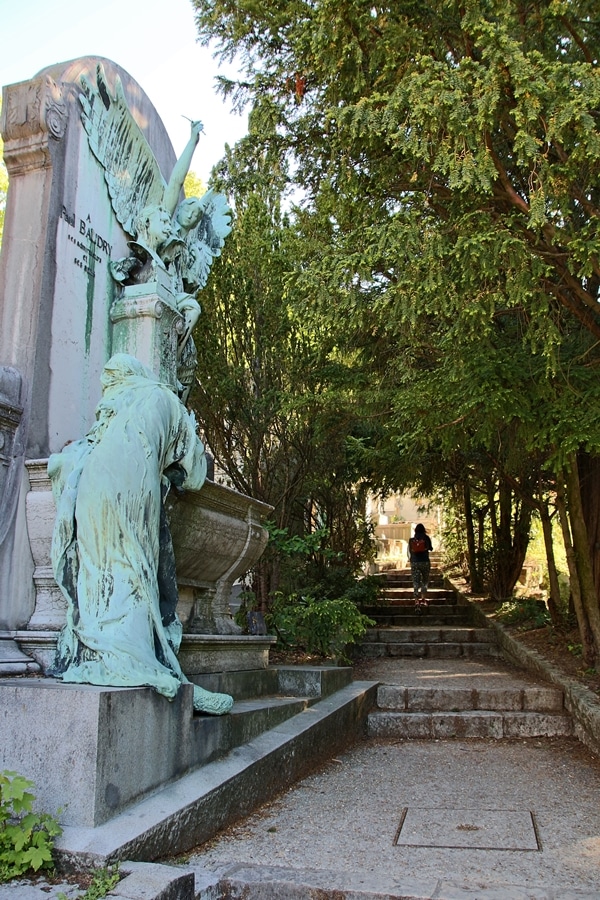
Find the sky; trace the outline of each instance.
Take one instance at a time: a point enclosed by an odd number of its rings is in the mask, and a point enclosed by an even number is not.
[[[193,10],[190,0],[100,0],[94,3],[82,0],[13,0],[3,4],[0,13],[0,86],[31,79],[38,71],[50,65],[89,55],[102,56],[120,65],[138,82],[155,106],[165,125],[178,156],[189,138],[189,123],[184,117],[202,120],[205,128],[190,168],[206,182],[212,167],[222,157],[226,143],[232,145],[246,133],[247,117],[232,113],[229,103],[216,94],[214,78],[217,74],[232,75],[236,71],[230,67],[220,67],[213,57],[213,51],[197,44]]]

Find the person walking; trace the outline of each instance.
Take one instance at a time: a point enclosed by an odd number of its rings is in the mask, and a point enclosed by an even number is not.
[[[427,593],[430,569],[430,561],[429,552],[433,550],[432,542],[423,524],[419,522],[415,527],[414,535],[408,541],[408,551],[414,592],[416,612],[420,614],[428,606]]]

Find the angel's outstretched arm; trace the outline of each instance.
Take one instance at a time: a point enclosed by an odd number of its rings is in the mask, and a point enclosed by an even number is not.
[[[204,128],[200,121],[195,121],[191,123],[191,136],[180,157],[176,163],[171,174],[165,193],[163,204],[169,215],[173,216],[179,201],[180,193],[190,166],[193,155],[199,139],[200,134]]]

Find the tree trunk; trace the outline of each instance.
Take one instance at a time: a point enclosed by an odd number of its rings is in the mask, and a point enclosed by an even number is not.
[[[463,483],[463,489],[462,496],[466,530],[469,574],[472,592],[476,594],[481,593],[483,589],[483,585],[478,568],[473,520],[473,511],[471,499],[471,495],[469,483],[465,480]]]
[[[600,601],[600,457],[592,456],[583,452],[578,452],[577,458],[580,481],[583,513],[586,525],[596,596]]]
[[[562,614],[560,596],[560,589],[557,569],[555,560],[552,529],[552,521],[549,512],[547,499],[540,497],[539,511],[542,525],[543,535],[548,569],[549,585],[548,608],[552,624],[556,626],[562,624]]]
[[[582,603],[592,634],[596,659],[600,656],[600,609],[598,605],[589,550],[588,538],[581,499],[581,488],[579,480],[577,460],[576,454],[572,453],[568,462],[570,466],[566,473],[567,498],[569,505],[569,511],[575,557],[581,590]]]
[[[582,656],[584,663],[588,666],[593,666],[595,660],[594,643],[592,634],[582,600],[581,589],[566,506],[563,476],[559,473],[556,484],[556,505],[562,532],[570,580],[570,590],[582,644]]]
[[[510,598],[521,573],[528,546],[532,512],[532,506],[516,501],[510,486],[501,480],[498,486],[498,506],[499,518],[494,516],[495,524],[494,528],[495,540],[493,550],[492,574],[490,580],[490,594],[494,600],[503,600]],[[490,502],[494,499],[490,496]]]
[[[478,522],[478,533],[476,557],[477,563],[477,575],[480,591],[484,591],[485,575],[485,520],[488,507],[479,507],[475,510]]]

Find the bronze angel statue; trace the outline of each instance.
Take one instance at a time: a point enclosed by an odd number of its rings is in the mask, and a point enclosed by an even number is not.
[[[190,138],[166,183],[153,152],[129,109],[120,80],[116,79],[114,97],[110,92],[101,63],[97,68],[97,86],[82,75],[82,118],[91,151],[101,164],[115,216],[130,238],[131,256],[110,263],[112,278],[124,285],[154,280],[157,267],[167,270],[177,307],[186,322],[178,347],[178,374],[183,401],[187,399],[195,366],[196,351],[190,334],[201,312],[196,296],[206,283],[213,260],[218,256],[231,229],[230,210],[225,197],[209,189],[203,196],[180,200],[183,184],[203,127],[200,121],[192,121]]]

